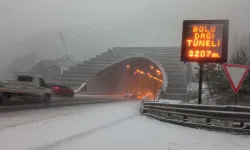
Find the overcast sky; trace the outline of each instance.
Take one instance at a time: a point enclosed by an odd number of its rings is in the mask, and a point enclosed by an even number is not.
[[[230,19],[230,34],[235,33],[243,33],[250,30],[250,0],[0,0],[0,16],[1,20],[0,27],[0,44],[13,43],[19,42],[38,35],[63,32],[72,52],[79,61],[82,55],[95,55],[105,50],[110,47],[117,46],[163,46],[180,45],[182,21],[185,19]],[[1,54],[7,53],[5,48],[0,49]],[[15,50],[21,52],[26,50]],[[28,46],[28,41],[24,46]],[[80,48],[83,41],[82,49]]]

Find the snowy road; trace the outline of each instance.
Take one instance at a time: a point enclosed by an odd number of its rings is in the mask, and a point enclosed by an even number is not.
[[[145,117],[138,114],[139,102],[133,102],[124,102],[97,104],[90,104],[82,106],[67,107],[24,111],[18,112],[4,113],[0,114],[0,149],[9,150],[20,150],[24,149],[37,150],[84,150],[82,149],[91,150],[159,150],[212,150],[250,150],[250,137],[241,136],[202,130],[193,129],[185,127],[169,124]]]

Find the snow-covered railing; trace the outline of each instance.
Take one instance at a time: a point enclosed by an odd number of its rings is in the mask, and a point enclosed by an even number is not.
[[[203,128],[211,130],[226,131],[230,132],[246,134],[250,134],[250,125],[249,127],[250,119],[250,107],[232,106],[219,106],[203,105],[177,104],[173,104],[153,102],[144,102],[141,108],[140,112],[145,115],[156,118],[157,119],[163,121],[185,126],[197,128]]]
[[[86,82],[85,82],[77,89],[73,91],[76,93],[80,92],[85,85],[86,85]]]

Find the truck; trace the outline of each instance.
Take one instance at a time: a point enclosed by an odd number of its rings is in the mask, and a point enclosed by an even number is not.
[[[51,88],[48,87],[43,77],[40,75],[30,73],[18,72],[20,73],[16,73],[13,79],[14,80],[2,81],[0,83],[0,104],[2,104],[6,101],[10,101],[12,98],[26,100],[37,100],[44,103],[49,103],[51,99]]]

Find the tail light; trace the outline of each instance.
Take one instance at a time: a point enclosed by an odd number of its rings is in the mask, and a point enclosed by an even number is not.
[[[55,86],[51,89],[55,92],[58,91],[60,88],[61,87]]]

